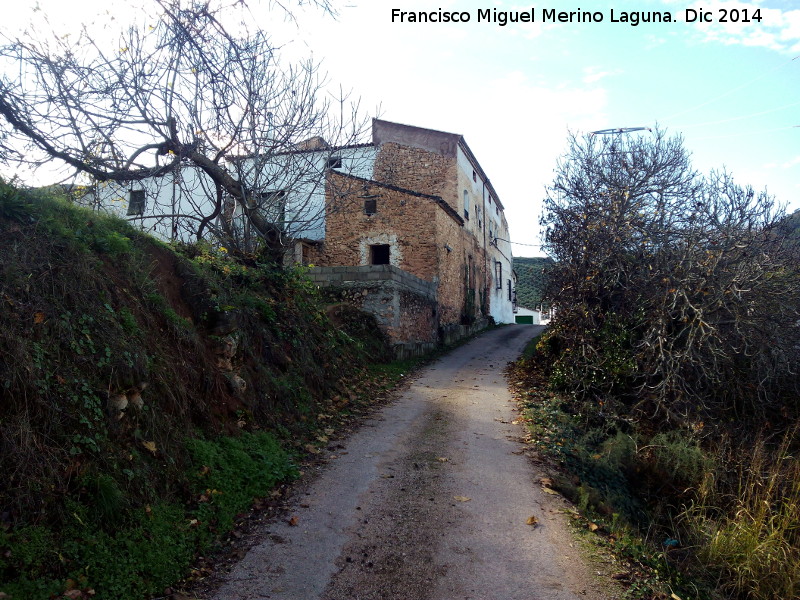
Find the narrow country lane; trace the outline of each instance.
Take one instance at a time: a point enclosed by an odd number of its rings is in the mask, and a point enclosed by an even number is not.
[[[577,598],[604,599],[614,597],[601,589],[603,583],[585,564],[566,527],[560,499],[544,494],[536,483],[537,471],[521,451],[522,426],[514,423],[514,405],[502,371],[508,361],[516,359],[527,341],[542,329],[537,326],[509,326],[485,333],[422,371],[403,395],[371,417],[337,452],[337,457],[293,502],[294,527],[285,522],[270,523],[261,543],[251,549],[209,600],[376,600],[568,600]],[[539,521],[536,527],[526,524],[532,515]]]

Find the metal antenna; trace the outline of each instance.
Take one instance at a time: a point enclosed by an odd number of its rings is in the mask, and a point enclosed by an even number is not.
[[[646,127],[627,127],[625,128],[614,128],[599,130],[591,132],[591,135],[615,135],[630,133],[637,131],[645,130],[652,133],[652,128]]]
[[[598,135],[609,135],[616,136],[612,141],[610,149],[610,153],[613,157],[617,152],[617,142],[621,135],[639,131],[645,131],[652,132],[652,128],[646,127],[622,127],[620,128],[612,128],[594,131],[589,134],[593,136]]]

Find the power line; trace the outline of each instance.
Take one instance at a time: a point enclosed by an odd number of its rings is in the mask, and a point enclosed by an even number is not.
[[[680,130],[703,126],[721,124],[750,118],[783,110],[792,107],[800,105],[800,102],[795,102],[783,106],[747,115],[720,120],[675,127],[675,128]]]
[[[516,245],[527,246],[538,247],[542,247],[542,244],[531,244],[516,242],[514,242],[510,240],[499,238],[493,238],[493,242],[501,241],[510,243]]]
[[[693,111],[708,105],[728,96],[765,78],[775,71],[782,68],[791,62],[800,58],[800,55],[797,56],[782,63],[781,63],[772,69],[761,75],[747,82],[746,82],[704,102],[684,110],[678,112],[663,119],[667,121],[676,117]]]

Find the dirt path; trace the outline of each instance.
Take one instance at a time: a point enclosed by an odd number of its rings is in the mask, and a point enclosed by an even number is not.
[[[213,596],[213,600],[369,600],[538,600],[601,599],[613,597],[601,589],[603,583],[584,563],[564,523],[562,500],[543,493],[535,481],[537,472],[521,451],[522,426],[514,424],[514,407],[502,370],[508,361],[514,360],[539,327],[511,326],[486,333],[425,369],[396,401],[373,416],[344,445],[321,475],[296,497],[292,512],[296,525],[283,521],[270,524],[262,541],[244,557]],[[526,524],[531,515],[539,519],[536,527]]]

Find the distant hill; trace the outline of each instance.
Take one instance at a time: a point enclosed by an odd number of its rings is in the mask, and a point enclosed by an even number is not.
[[[790,238],[794,240],[800,241],[800,210],[797,210],[785,218],[782,223],[782,227]]]
[[[517,305],[527,308],[533,309],[539,306],[542,302],[542,296],[545,280],[544,272],[547,267],[553,264],[553,259],[546,257],[535,257],[531,258],[521,257],[514,257],[513,261],[514,269],[517,274]]]

